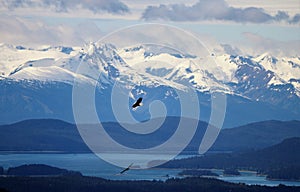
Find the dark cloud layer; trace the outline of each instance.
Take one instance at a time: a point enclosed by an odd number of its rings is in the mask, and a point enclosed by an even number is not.
[[[162,5],[156,6],[148,6],[142,15],[142,19],[149,20],[161,19],[175,21],[188,21],[211,20],[219,20],[239,22],[262,23],[273,21],[281,21],[283,20],[294,23],[299,22],[299,16],[294,18],[290,19],[288,14],[282,11],[278,11],[277,15],[272,16],[265,12],[264,9],[253,7],[243,8],[236,8],[229,6],[225,0],[199,0],[197,3],[191,6],[187,6],[183,4]]]
[[[93,11],[95,13],[106,11],[107,12],[116,14],[120,14],[129,12],[129,8],[123,3],[118,0],[93,0],[95,1],[89,0],[40,0],[36,1],[30,0],[0,0],[0,6],[8,8],[8,9],[13,10],[17,8],[24,8],[28,7],[37,8],[39,7],[44,8],[54,8],[55,11],[60,12],[68,12],[68,10],[75,9],[73,8],[80,7]]]

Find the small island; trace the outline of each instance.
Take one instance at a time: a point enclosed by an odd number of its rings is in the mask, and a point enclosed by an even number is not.
[[[231,168],[226,168],[228,169],[224,169],[223,174],[225,175],[232,176],[236,176],[241,175],[239,171],[237,169]]]
[[[180,176],[185,176],[200,177],[218,177],[219,175],[209,170],[204,170],[190,169],[186,169],[188,170],[184,170],[177,174]]]
[[[2,174],[0,175],[15,176],[82,176],[82,174],[80,172],[67,170],[68,169],[63,169],[42,164],[31,164],[29,165],[25,164],[27,165],[23,165],[16,167],[12,167],[5,170],[2,167]],[[0,174],[1,172],[1,167],[0,169]]]

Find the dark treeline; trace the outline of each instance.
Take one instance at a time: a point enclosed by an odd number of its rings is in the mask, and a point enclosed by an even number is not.
[[[101,178],[81,176],[57,176],[55,177],[0,177],[0,189],[17,192],[42,192],[54,191],[59,192],[72,192],[76,191],[85,192],[97,192],[101,191],[110,192],[157,192],[155,191],[164,192],[194,192],[198,191],[213,192],[221,192],[225,191],[238,192],[300,192],[300,187],[292,187],[281,185],[273,187],[239,184],[230,183],[215,179],[197,177],[181,179],[169,179],[165,182],[161,181],[118,181],[106,180]]]
[[[8,170],[2,173],[8,176],[50,176],[69,175],[79,175],[80,177],[81,173],[80,172],[72,171],[66,170],[68,169],[63,169],[42,164],[33,164],[29,165],[20,165],[22,166],[8,168]]]
[[[269,179],[279,179],[296,180],[300,180],[300,153],[298,153],[300,146],[300,138],[292,138],[284,140],[282,143],[261,150],[239,153],[213,154],[207,155],[200,157],[195,157],[184,159],[179,159],[167,162],[166,164],[162,165],[162,167],[172,168],[203,169],[210,169],[214,168],[221,169],[245,169],[250,170],[257,171],[262,174],[267,174]]]
[[[267,177],[269,179],[275,179],[279,178],[283,180],[300,180],[300,166],[286,166],[288,167],[284,167],[277,169],[273,169],[269,171],[268,170]]]

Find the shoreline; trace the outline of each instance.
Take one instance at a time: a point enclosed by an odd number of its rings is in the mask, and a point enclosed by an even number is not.
[[[76,153],[72,152],[64,151],[29,151],[6,151],[3,153],[4,151],[0,151],[0,155],[4,155],[2,156],[8,155],[7,158],[7,162],[9,162],[9,155],[36,155],[51,155],[55,156],[56,154],[59,155],[90,155],[95,155],[94,153],[83,151],[81,153],[77,152]],[[295,182],[296,184],[292,186],[300,186],[300,181],[298,180],[290,180],[277,178],[275,179],[269,179],[268,180],[267,175],[260,175],[255,171],[242,169],[237,171],[244,173],[249,173],[249,176],[245,175],[242,175],[242,177],[245,177],[240,179],[239,176],[233,176],[231,177],[240,180],[244,183],[247,183],[247,177],[263,177],[264,182],[272,181],[279,182]],[[172,170],[176,171],[181,170],[190,170],[188,169],[171,168],[163,167],[153,167],[155,168],[150,168],[147,170],[154,170],[159,172],[161,169],[161,171]],[[227,180],[229,178],[227,177],[221,177],[224,175],[220,174],[220,172],[221,172],[225,171],[222,169],[197,169],[200,170],[209,170],[215,172],[215,171],[219,172],[219,178],[218,176],[217,179],[223,180]],[[56,164],[56,166],[63,168],[65,167],[61,164]],[[257,182],[263,182],[260,178]],[[262,183],[258,185],[267,185],[264,183]],[[11,163],[10,167],[15,167]],[[2,166],[5,164],[1,164],[0,166]],[[233,183],[235,181],[229,181]],[[137,169],[132,169],[135,170],[139,170]],[[31,164],[33,163],[29,163],[27,164]],[[281,184],[285,185],[284,183]],[[20,163],[23,164],[25,163]]]

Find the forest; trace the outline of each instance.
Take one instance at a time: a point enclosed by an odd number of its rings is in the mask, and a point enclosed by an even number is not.
[[[268,179],[292,180],[300,181],[300,153],[298,153],[300,146],[300,138],[297,137],[287,139],[276,145],[259,150],[253,150],[246,152],[224,153],[214,154],[210,154],[199,157],[193,157],[185,159],[178,159],[170,161],[160,167],[169,168],[192,169],[233,169],[231,170],[240,169],[247,170],[256,171],[260,174],[268,175],[267,176]]]
[[[123,180],[119,181],[115,180],[106,180],[101,178],[76,175],[66,175],[68,176],[30,177],[26,176],[10,177],[0,177],[0,192],[6,192],[10,191],[15,192],[48,192],[52,191],[61,192],[72,192],[76,191],[85,192],[97,192],[101,191],[110,192],[152,192],[156,191],[163,192],[195,192],[199,191],[212,192],[221,192],[225,191],[238,192],[300,192],[300,187],[293,187],[282,185],[274,187],[251,185],[229,183],[220,180],[209,178],[193,177],[181,179],[169,179],[164,182],[162,181],[129,181]]]

